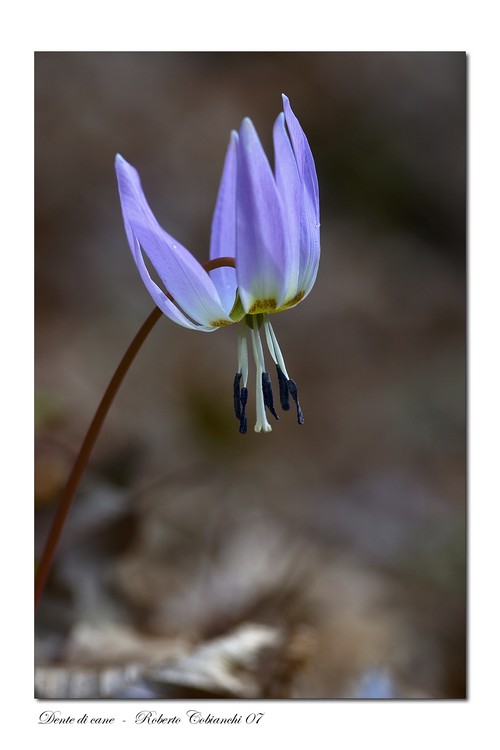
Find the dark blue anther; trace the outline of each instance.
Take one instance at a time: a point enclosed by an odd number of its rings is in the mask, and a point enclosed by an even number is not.
[[[239,430],[240,434],[245,434],[247,431],[247,418],[245,412],[248,396],[248,391],[246,387],[242,387],[240,393],[240,425]]]
[[[298,396],[297,387],[295,383],[292,379],[288,379],[287,383],[290,393],[296,405],[297,411],[297,421],[299,425],[304,424],[304,417],[298,400]]]
[[[279,419],[274,407],[273,398],[272,387],[270,377],[267,372],[263,372],[261,377],[263,397],[265,406],[269,409],[270,413],[277,419]]]
[[[282,409],[286,411],[290,409],[289,398],[289,390],[288,386],[287,379],[280,368],[278,364],[276,364],[277,373],[278,377],[279,389],[279,393],[280,401]]]
[[[241,404],[240,387],[240,383],[242,375],[241,373],[236,373],[234,380],[233,389],[233,398],[235,415],[237,419],[241,419]]]

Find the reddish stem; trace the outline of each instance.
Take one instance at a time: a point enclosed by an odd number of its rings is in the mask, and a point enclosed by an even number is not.
[[[35,610],[38,605],[44,591],[58,544],[68,513],[104,421],[124,378],[143,343],[162,314],[161,310],[155,307],[141,327],[129,346],[118,366],[102,398],[86,434],[70,474],[64,491],[60,501],[38,565],[35,581]],[[234,258],[222,257],[206,262],[203,267],[208,272],[220,267],[227,266],[235,267]]]

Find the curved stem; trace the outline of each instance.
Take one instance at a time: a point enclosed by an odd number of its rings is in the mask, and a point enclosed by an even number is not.
[[[44,590],[65,521],[96,441],[106,417],[123,380],[138,352],[151,330],[163,314],[156,306],[141,327],[126,351],[107,387],[86,434],[70,474],[58,507],[37,568],[35,583],[35,608],[37,607]],[[226,257],[211,260],[204,264],[204,268],[208,272],[222,266],[235,266],[234,258]]]
[[[123,357],[110,382],[103,396],[86,434],[70,474],[50,530],[41,559],[37,567],[37,572],[35,582],[35,607],[37,606],[42,595],[61,533],[75,493],[77,489],[100,430],[116,394],[136,354],[149,333],[162,314],[160,309],[155,307],[139,330]]]

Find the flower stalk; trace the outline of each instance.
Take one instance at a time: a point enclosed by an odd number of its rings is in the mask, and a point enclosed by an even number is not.
[[[158,320],[162,317],[162,311],[156,306],[149,315],[130,344],[109,383],[86,434],[69,476],[50,529],[42,555],[37,565],[35,581],[35,611],[38,606],[44,591],[65,522],[73,500],[106,417],[118,391],[129,369],[142,345]],[[226,267],[234,267],[234,258],[228,257],[221,257],[207,262],[203,266],[207,273],[217,268]]]

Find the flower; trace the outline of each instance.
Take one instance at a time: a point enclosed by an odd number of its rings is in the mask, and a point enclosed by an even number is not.
[[[249,328],[256,369],[256,432],[271,431],[265,408],[276,418],[270,377],[266,369],[260,332],[263,327],[268,348],[277,370],[281,407],[289,410],[289,395],[295,401],[299,425],[304,421],[297,394],[297,386],[289,376],[269,315],[295,306],[309,294],[316,279],[320,253],[319,230],[319,189],[313,157],[305,135],[291,108],[288,98],[283,94],[283,111],[275,121],[273,132],[275,168],[273,173],[251,120],[245,117],[238,132],[231,133],[212,223],[209,259],[216,265],[217,259],[234,258],[234,267],[226,265],[207,272],[185,247],[160,227],[145,198],[138,172],[118,154],[115,163],[126,235],[142,280],[156,304],[171,320],[185,327],[207,332],[239,322],[238,351],[238,367],[234,382],[234,406],[242,434],[248,429],[246,413],[248,370],[247,332]],[[164,286],[164,290],[152,279],[145,262],[144,253]]]

